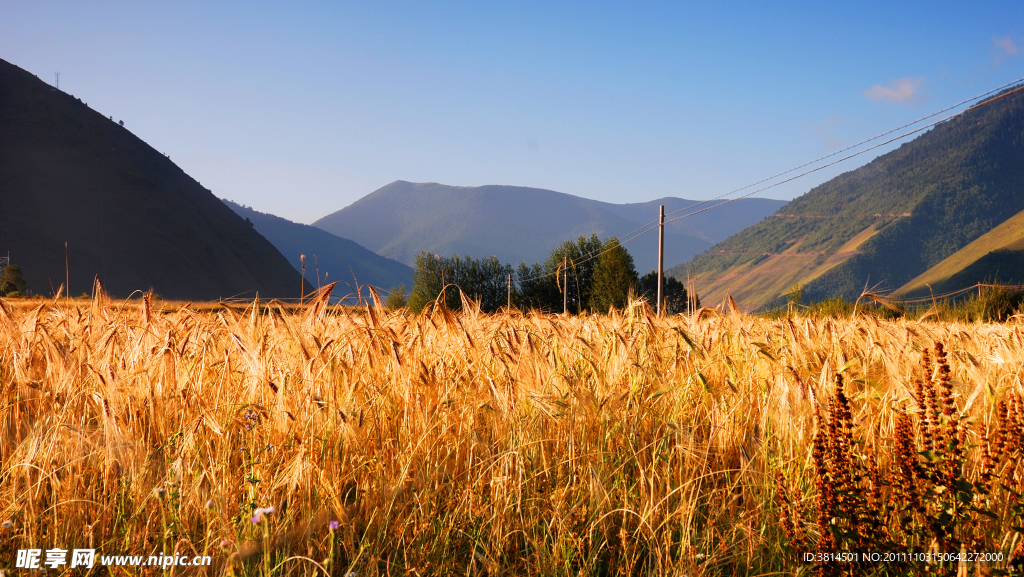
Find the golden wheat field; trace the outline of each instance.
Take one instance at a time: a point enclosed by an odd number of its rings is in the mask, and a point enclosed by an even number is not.
[[[321,300],[297,311],[266,303],[206,309],[98,299],[85,303],[0,301],[0,521],[0,564],[11,573],[17,549],[90,548],[107,555],[211,555],[211,567],[164,569],[165,574],[308,575],[588,575],[947,574],[980,574],[1010,568],[1021,541],[1022,386],[1024,331],[1019,324],[972,324],[793,317],[773,320],[706,310],[699,315],[658,318],[641,302],[611,315],[485,314],[434,309],[418,316],[375,308],[331,307]],[[886,563],[864,558],[871,552],[933,554],[929,559]],[[826,564],[803,560],[824,551],[862,555]],[[93,574],[137,574],[141,569],[96,567]],[[966,562],[942,556],[963,552],[989,554]]]

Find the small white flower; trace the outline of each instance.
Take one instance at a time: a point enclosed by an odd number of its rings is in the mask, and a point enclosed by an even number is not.
[[[256,524],[262,521],[262,517],[265,515],[270,515],[276,513],[276,508],[272,506],[267,507],[261,507],[254,510],[253,514],[252,523]]]
[[[3,529],[9,529],[13,528],[13,523],[9,520],[4,520],[0,525]]]

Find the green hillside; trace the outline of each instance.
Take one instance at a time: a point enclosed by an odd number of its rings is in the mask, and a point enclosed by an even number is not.
[[[857,169],[838,176],[782,207],[770,218],[723,241],[690,262],[668,271],[674,276],[685,277],[688,270],[712,301],[728,292],[749,309],[777,300],[795,281],[805,285],[803,294],[812,300],[838,295],[855,299],[867,283],[890,290],[897,289],[1024,209],[1024,93],[1016,93],[939,125],[919,137]]]
[[[896,295],[911,297],[928,295],[931,291],[938,294],[964,288],[979,282],[985,282],[997,279],[1001,282],[1024,283],[1024,210],[967,245],[952,255],[926,271],[896,291]]]
[[[356,281],[361,285],[370,285],[384,289],[403,284],[407,287],[412,287],[412,269],[402,263],[381,256],[350,240],[336,236],[313,226],[293,222],[271,214],[264,213],[228,200],[223,201],[240,216],[252,222],[256,230],[282,252],[297,270],[301,269],[300,255],[307,255],[307,277],[315,284],[314,257],[319,269],[320,277],[353,285]]]
[[[65,282],[65,241],[69,249],[70,291],[75,295],[90,291],[96,276],[111,294],[122,296],[151,288],[166,298],[205,300],[238,295],[276,297],[298,296],[301,279],[280,253],[241,218],[167,158],[114,121],[89,108],[81,100],[51,87],[26,71],[0,59],[0,248],[22,270],[30,292],[47,295]]]

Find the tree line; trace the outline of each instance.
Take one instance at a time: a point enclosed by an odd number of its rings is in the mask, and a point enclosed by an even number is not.
[[[392,289],[388,304],[392,306],[408,306],[411,311],[419,313],[428,303],[439,301],[449,308],[458,310],[469,304],[463,302],[463,296],[477,303],[484,312],[496,312],[510,303],[517,309],[561,313],[564,306],[570,313],[577,314],[583,311],[606,313],[611,308],[624,309],[631,297],[643,297],[653,304],[656,300],[657,274],[654,270],[640,278],[635,269],[633,258],[614,236],[603,242],[596,234],[589,237],[581,236],[575,241],[567,240],[555,248],[544,262],[531,265],[522,262],[516,267],[502,263],[494,256],[478,259],[467,256],[442,256],[421,251],[416,258],[412,290],[406,302],[404,286]],[[670,314],[685,312],[687,305],[687,293],[683,284],[673,278],[665,277],[665,310]]]

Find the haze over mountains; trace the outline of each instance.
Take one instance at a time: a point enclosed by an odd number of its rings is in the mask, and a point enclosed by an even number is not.
[[[929,294],[925,282],[940,290],[959,288],[990,278],[1023,281],[1021,245],[1024,204],[1024,93],[1008,90],[985,106],[978,106],[863,166],[824,183],[778,210],[772,217],[725,240],[691,261],[668,271],[678,278],[692,271],[704,302],[720,302],[728,292],[742,305],[752,309],[777,302],[794,282],[804,285],[804,296],[812,301],[839,295],[854,300],[867,285],[909,296]]]
[[[282,252],[297,271],[301,269],[301,255],[307,255],[306,278],[315,284],[316,274],[328,282],[339,281],[355,290],[355,283],[386,289],[403,284],[410,289],[412,285],[412,269],[404,264],[381,256],[348,239],[342,238],[310,225],[296,223],[277,216],[261,212],[228,200],[222,200],[240,216],[252,222],[256,230]],[[338,289],[335,294],[342,296],[348,290]]]
[[[384,256],[412,265],[420,250],[443,255],[469,255],[477,258],[495,256],[509,264],[542,262],[560,242],[595,233],[601,237],[624,236],[658,217],[658,204],[666,204],[666,212],[693,205],[696,201],[668,198],[637,204],[616,205],[543,189],[509,186],[458,187],[434,183],[415,183],[396,181],[313,223],[317,227],[352,240]],[[666,264],[682,262],[732,234],[763,219],[786,202],[770,199],[746,199],[666,226]],[[625,245],[634,258],[638,272],[647,272],[656,266],[657,234],[649,233]]]
[[[30,291],[48,295],[65,282],[65,241],[69,248],[70,291],[74,295],[90,291],[97,275],[110,293],[120,296],[151,288],[164,297],[197,300],[237,296],[298,297],[301,278],[273,245],[218,199],[164,156],[121,126],[70,95],[54,89],[31,74],[0,59],[0,249],[21,267]]]

